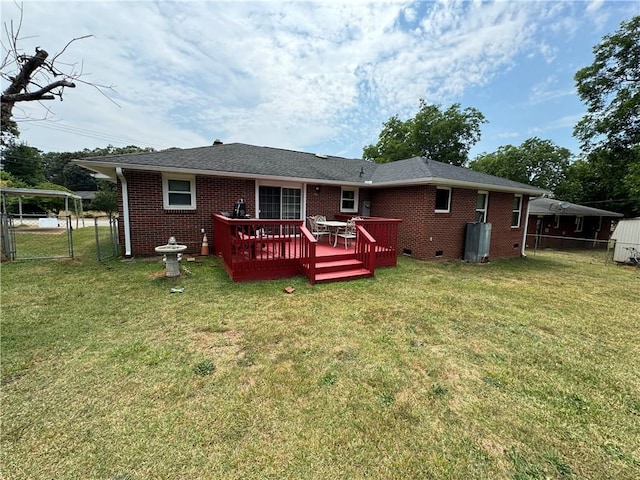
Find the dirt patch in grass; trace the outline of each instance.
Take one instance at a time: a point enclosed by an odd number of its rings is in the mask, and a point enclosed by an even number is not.
[[[243,341],[243,334],[235,329],[222,332],[210,331],[200,331],[194,332],[191,336],[189,349],[192,354],[209,359],[215,364],[218,371],[225,372],[236,366],[241,359],[245,357],[245,351]]]

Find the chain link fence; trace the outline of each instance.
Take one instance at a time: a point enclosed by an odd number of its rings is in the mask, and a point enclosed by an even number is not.
[[[118,257],[120,252],[118,234],[118,221],[117,217],[105,215],[105,216],[94,217],[94,224],[97,258],[100,261]]]
[[[601,257],[603,262],[606,264],[613,261],[614,252],[616,241],[611,239],[607,240],[590,239],[574,237],[534,234],[527,234],[527,241],[528,250],[533,252],[534,256],[538,250],[550,249],[564,251],[569,251],[573,250],[582,251],[592,251],[596,257]]]
[[[74,258],[71,216],[63,215],[52,217],[45,217],[33,215],[15,215],[3,213],[0,224],[1,232],[2,258],[9,260],[22,260],[68,258]]]

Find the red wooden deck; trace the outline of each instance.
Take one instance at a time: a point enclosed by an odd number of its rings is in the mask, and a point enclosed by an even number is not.
[[[388,219],[367,218],[357,222],[357,237],[346,249],[341,241],[335,248],[326,237],[316,240],[300,220],[231,219],[221,215],[213,214],[214,253],[222,258],[224,266],[233,281],[285,278],[301,274],[306,276],[312,284],[321,281],[335,281],[374,276],[375,267],[396,265],[396,245],[398,220]]]

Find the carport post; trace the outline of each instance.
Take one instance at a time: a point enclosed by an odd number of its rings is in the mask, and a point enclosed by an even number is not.
[[[19,211],[20,225],[23,225],[23,220],[22,201],[22,196],[18,196]]]

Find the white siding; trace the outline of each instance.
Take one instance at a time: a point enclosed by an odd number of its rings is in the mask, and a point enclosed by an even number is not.
[[[611,237],[611,238],[616,240],[613,260],[617,262],[626,262],[630,256],[629,247],[633,247],[640,251],[640,217],[637,218],[621,220],[617,225]]]

